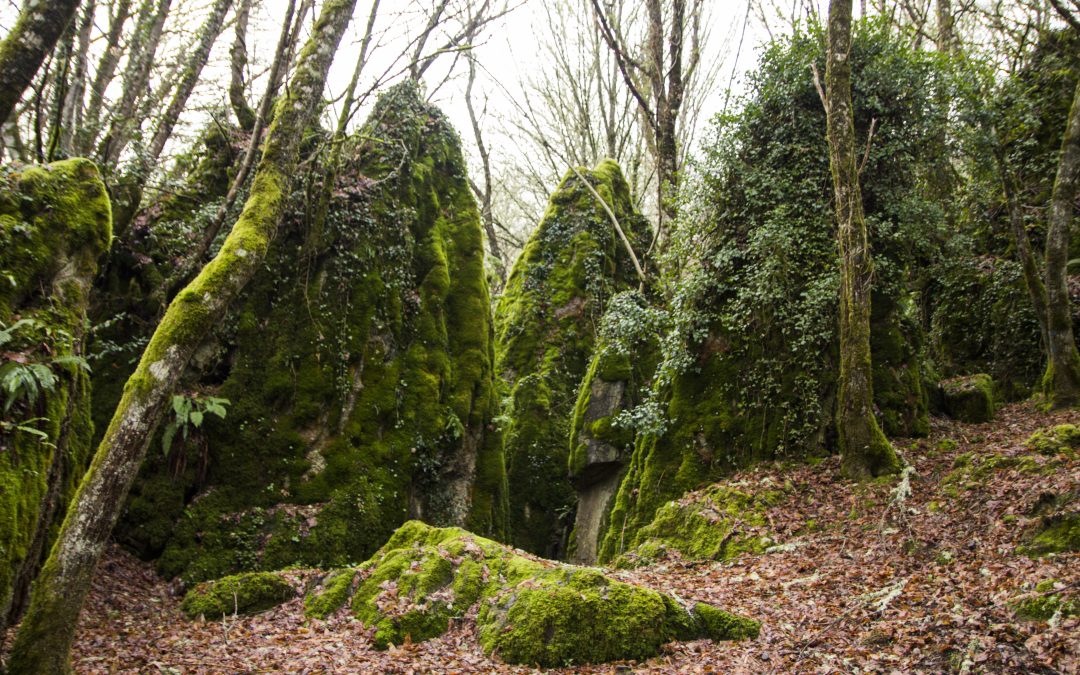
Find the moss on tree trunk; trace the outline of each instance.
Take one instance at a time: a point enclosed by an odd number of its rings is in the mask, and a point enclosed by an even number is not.
[[[827,116],[827,134],[834,189],[840,259],[840,364],[837,421],[842,470],[847,476],[861,479],[900,471],[900,462],[874,416],[870,332],[872,262],[859,182],[851,98],[851,68],[850,64],[852,7],[851,0],[831,0],[829,10],[824,102]]]

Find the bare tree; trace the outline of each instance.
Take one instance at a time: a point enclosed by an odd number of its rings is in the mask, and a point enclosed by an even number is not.
[[[858,174],[851,92],[851,50],[852,0],[831,0],[829,6],[827,41],[825,87],[822,97],[827,117],[827,137],[834,190],[840,260],[840,364],[837,421],[842,470],[845,475],[858,479],[898,472],[901,464],[879,426],[874,415],[871,369],[870,325],[872,262]]]
[[[288,104],[278,106],[246,206],[221,250],[196,279],[174,299],[151,338],[117,408],[91,466],[80,484],[53,548],[33,588],[29,609],[16,637],[8,666],[13,673],[58,673],[70,671],[69,655],[77,620],[97,564],[170,396],[199,344],[260,267],[284,213],[304,131],[316,115],[333,55],[352,15],[356,0],[331,0],[325,4],[292,79]]]
[[[624,82],[637,102],[646,133],[645,138],[656,165],[659,203],[657,235],[662,245],[666,238],[666,231],[676,215],[676,190],[680,165],[678,125],[687,91],[701,62],[703,0],[645,0],[646,25],[643,46],[639,53],[619,24],[615,6],[622,2],[608,2],[605,8],[599,0],[590,0],[605,43],[614,55]]]
[[[70,23],[80,5],[79,0],[39,0],[26,3],[15,25],[0,44],[0,124],[6,122],[40,67]]]

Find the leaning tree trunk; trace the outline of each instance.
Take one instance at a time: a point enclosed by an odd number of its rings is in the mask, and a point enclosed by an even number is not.
[[[51,53],[57,41],[66,30],[79,5],[79,0],[39,0],[26,3],[15,25],[0,45],[0,126],[7,120],[26,88],[30,84],[46,56]]]
[[[244,81],[244,71],[247,65],[247,30],[253,0],[241,0],[236,10],[234,41],[230,51],[230,66],[231,72],[229,90],[229,100],[240,128],[250,132],[255,125],[255,112],[247,102]]]
[[[842,472],[849,477],[860,479],[897,472],[901,466],[897,456],[877,423],[873,409],[870,341],[870,321],[872,264],[856,163],[854,126],[851,97],[850,63],[852,0],[830,0],[829,14],[825,100],[828,142],[835,195],[840,261],[840,375],[837,420]]]
[[[315,118],[332,58],[353,12],[355,0],[331,0],[326,4],[303,52],[286,96],[279,102],[245,208],[217,256],[171,303],[124,388],[124,393],[90,467],[73,500],[53,548],[33,588],[29,609],[16,637],[9,663],[11,673],[54,673],[70,671],[69,654],[80,609],[89,589],[92,576],[155,430],[191,356],[213,326],[222,320],[228,307],[261,266],[284,211],[303,133]]]
[[[1069,114],[1050,206],[1049,225],[1046,244],[1046,286],[1048,305],[1048,320],[1047,333],[1049,352],[1049,363],[1044,379],[1044,391],[1052,408],[1071,407],[1080,403],[1080,358],[1073,335],[1071,306],[1067,283],[1067,268],[1074,203],[1080,181],[1080,82],[1078,82]]]

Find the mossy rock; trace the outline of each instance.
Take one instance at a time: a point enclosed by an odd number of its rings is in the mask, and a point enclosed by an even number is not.
[[[673,640],[750,638],[758,635],[759,623],[701,603],[685,606],[672,596],[611,579],[595,569],[571,566],[529,556],[458,528],[435,528],[415,520],[404,524],[370,560],[325,584],[306,599],[309,615],[348,603],[356,617],[375,629],[375,645],[379,648],[434,638],[447,630],[451,621],[476,616],[478,638],[484,651],[507,662],[552,667],[629,659],[643,659],[658,655],[663,644]],[[350,598],[339,589],[351,588],[354,574],[359,580]],[[339,582],[347,574],[350,583]]]
[[[694,559],[731,559],[745,552],[759,554],[774,542],[765,531],[768,522],[765,516],[767,510],[781,502],[785,496],[783,490],[765,489],[755,492],[722,485],[715,485],[703,491],[691,493],[660,508],[652,522],[640,530],[634,546],[615,561],[616,566],[625,567],[647,564],[663,558],[671,550],[677,551],[681,556]]]
[[[953,468],[942,480],[942,489],[947,496],[958,497],[960,489],[971,490],[978,488],[990,476],[999,471],[1013,471],[1026,475],[1050,475],[1060,467],[1060,461],[1046,459],[1035,455],[1009,455],[995,454],[983,455],[967,452],[956,456],[953,461]]]
[[[1025,441],[1025,446],[1041,454],[1049,456],[1062,455],[1074,460],[1080,447],[1080,428],[1072,424],[1063,424],[1038,430]]]
[[[306,159],[319,168],[297,178],[287,213],[262,268],[195,358],[182,390],[231,400],[227,420],[208,419],[192,438],[174,443],[168,454],[155,442],[117,528],[117,538],[144,557],[157,558],[159,573],[192,583],[241,571],[272,570],[294,565],[332,569],[366,559],[411,516],[501,537],[505,529],[507,488],[497,417],[492,316],[484,266],[485,249],[479,211],[470,190],[459,138],[444,115],[425,101],[414,84],[404,83],[384,91],[360,133],[345,139],[334,185],[324,184],[329,171],[318,153]]]
[[[593,168],[567,172],[550,199],[545,214],[515,263],[495,312],[496,370],[503,380],[506,398],[504,445],[509,481],[514,487],[510,495],[510,541],[518,547],[551,557],[562,556],[569,526],[560,515],[572,512],[576,496],[567,475],[569,442],[579,389],[594,355],[597,325],[613,295],[639,285],[632,263],[596,193],[612,210],[639,256],[649,240],[648,223],[636,209],[630,187],[617,163],[608,159]],[[602,435],[612,429],[597,430]]]
[[[949,416],[959,421],[967,423],[982,423],[991,421],[995,413],[994,384],[992,378],[985,373],[949,379],[941,383],[941,387],[946,411]]]
[[[72,159],[41,166],[0,165],[0,328],[9,338],[0,348],[0,375],[8,376],[8,369],[33,368],[39,383],[52,379],[51,386],[40,386],[36,396],[19,395],[8,401],[10,391],[0,391],[0,627],[20,613],[27,594],[92,454],[91,385],[85,358],[85,334],[91,283],[98,270],[98,260],[111,243],[111,204],[96,166],[86,159]]]
[[[279,574],[264,572],[255,572],[228,576],[214,581],[201,583],[187,592],[181,605],[181,610],[191,619],[202,617],[209,619],[215,619],[235,614],[253,614],[273,608],[293,598],[296,594],[292,585]]]
[[[1020,545],[1019,552],[1034,557],[1039,557],[1052,554],[1080,551],[1080,512],[1072,511],[1044,517],[1037,528],[1028,535],[1024,544]]]
[[[1056,615],[1063,618],[1080,615],[1080,603],[1053,591],[1060,590],[1065,586],[1054,579],[1047,579],[1037,584],[1031,593],[1026,594],[1008,603],[1018,619],[1032,621],[1047,621]]]

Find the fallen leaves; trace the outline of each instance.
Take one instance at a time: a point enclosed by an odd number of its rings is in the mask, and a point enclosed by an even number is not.
[[[993,423],[966,426],[936,419],[931,439],[897,443],[913,467],[898,508],[894,483],[855,484],[839,478],[836,458],[811,466],[759,466],[732,477],[730,482],[790,481],[794,486],[787,499],[768,511],[769,529],[779,542],[762,555],[744,555],[727,563],[669,559],[650,567],[613,573],[618,578],[675,593],[688,602],[703,601],[762,620],[762,634],[757,640],[734,643],[689,642],[668,644],[664,655],[644,663],[602,664],[573,672],[709,673],[1080,672],[1080,618],[1061,618],[1057,622],[1017,621],[1008,603],[1048,578],[1058,579],[1061,592],[1074,597],[1080,584],[1080,553],[1032,560],[1015,552],[1026,527],[1035,522],[1042,494],[1075,492],[1080,484],[1080,460],[1064,461],[1050,476],[1002,468],[956,492],[943,492],[943,482],[958,454],[1032,455],[1022,442],[1037,428],[1080,420],[1078,412],[1040,413],[1027,404],[1005,407]],[[343,611],[324,621],[304,619],[300,597],[261,615],[201,623],[184,620],[166,582],[156,577],[149,566],[114,547],[99,568],[79,629],[73,664],[79,673],[421,673],[532,672],[482,655],[469,620],[459,621],[441,638],[378,652],[371,647],[371,631]],[[321,576],[316,571],[289,571],[290,580],[300,589]],[[386,586],[380,601],[397,602],[396,587]],[[958,444],[937,444],[946,437]]]

